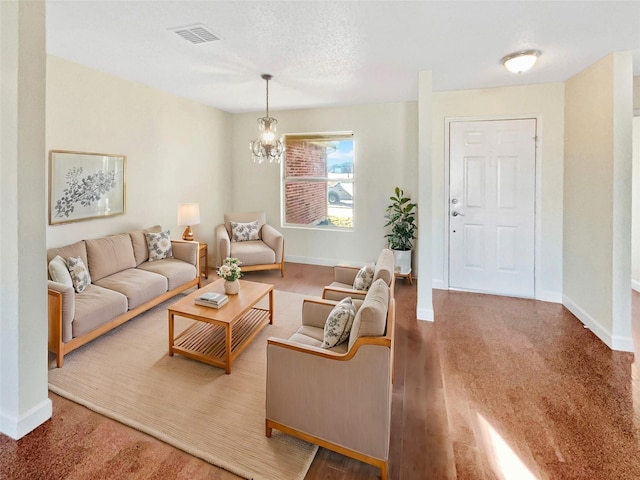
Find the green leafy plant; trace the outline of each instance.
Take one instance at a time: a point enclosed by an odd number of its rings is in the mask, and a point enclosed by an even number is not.
[[[391,232],[385,235],[388,240],[388,245],[390,249],[403,251],[412,250],[413,246],[412,240],[416,238],[415,233],[417,226],[415,222],[415,212],[418,204],[411,203],[410,197],[404,197],[404,191],[396,186],[394,196],[389,197],[392,203],[387,207],[385,217],[387,221],[385,227],[391,226]]]

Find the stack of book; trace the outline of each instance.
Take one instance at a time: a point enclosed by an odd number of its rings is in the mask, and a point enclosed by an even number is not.
[[[208,307],[219,308],[228,302],[228,297],[224,294],[213,292],[207,292],[202,294],[194,300],[195,304]]]

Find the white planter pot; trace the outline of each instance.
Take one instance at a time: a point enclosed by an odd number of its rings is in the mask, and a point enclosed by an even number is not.
[[[399,273],[405,275],[411,272],[411,268],[412,250],[408,250],[404,251],[400,250],[393,250],[394,256],[395,268],[397,272],[399,269]]]

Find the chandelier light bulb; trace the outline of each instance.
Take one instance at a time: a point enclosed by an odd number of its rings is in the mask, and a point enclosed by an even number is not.
[[[261,164],[268,158],[270,163],[280,163],[283,154],[285,149],[284,145],[284,141],[282,137],[278,139],[275,134],[277,122],[275,118],[269,116],[268,89],[268,83],[272,76],[268,74],[264,74],[260,77],[266,81],[266,115],[258,120],[260,135],[254,140],[250,142],[249,146],[254,162]]]

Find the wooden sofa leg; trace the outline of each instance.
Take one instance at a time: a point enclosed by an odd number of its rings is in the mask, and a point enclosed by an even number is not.
[[[268,421],[269,420],[265,420],[265,433],[267,438],[271,438],[272,434],[272,427],[269,426]]]

